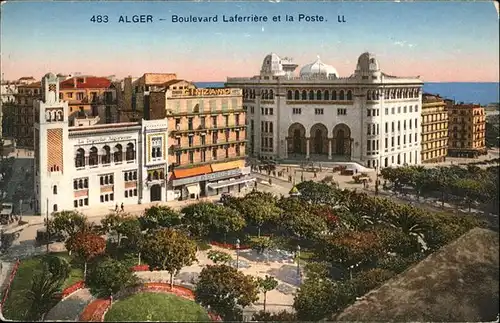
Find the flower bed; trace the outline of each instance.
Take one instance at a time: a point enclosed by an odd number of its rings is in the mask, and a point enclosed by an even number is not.
[[[77,291],[77,290],[81,289],[85,287],[85,282],[82,280],[64,289],[61,293],[61,298],[64,298]]]
[[[104,316],[111,304],[111,299],[97,299],[92,302],[86,306],[79,319],[83,322],[100,322],[104,321]]]
[[[19,266],[20,264],[20,260],[18,259],[15,263],[12,269],[9,279],[8,283],[4,291],[4,292],[0,305],[0,313],[1,311],[9,293],[11,285],[16,274]]]
[[[171,289],[170,284],[166,283],[152,282],[154,283],[146,283],[138,287],[129,289],[117,294],[115,298],[116,299],[124,298],[135,293],[146,292],[171,293],[179,297],[185,298],[194,301],[195,297],[193,291],[183,286],[175,285]],[[84,310],[80,316],[80,321],[89,322],[104,322],[104,317],[111,305],[110,299],[97,299],[89,304]],[[208,312],[209,317],[213,321],[223,321],[218,315]]]
[[[214,246],[232,250],[236,250],[237,249],[235,245],[233,244],[217,242],[218,241],[212,241],[210,244]],[[251,247],[247,245],[240,245],[239,250],[251,249]]]
[[[144,271],[149,271],[149,265],[145,264],[141,265],[136,265],[132,267],[131,266],[131,270],[135,272]]]

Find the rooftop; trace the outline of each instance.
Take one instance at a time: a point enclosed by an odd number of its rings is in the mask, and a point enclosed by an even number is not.
[[[389,281],[378,289],[370,292],[339,315],[336,320],[340,321],[421,322],[477,322],[494,321],[499,313],[499,233],[489,230],[476,228],[463,235],[455,241],[442,248],[422,261]]]
[[[77,76],[60,82],[60,89],[66,89],[77,88],[81,89],[86,88],[109,88],[112,82],[108,78],[104,77],[86,76]]]

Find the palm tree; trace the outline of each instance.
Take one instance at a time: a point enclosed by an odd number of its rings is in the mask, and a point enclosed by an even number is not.
[[[423,238],[424,234],[427,230],[427,225],[423,219],[419,214],[416,208],[408,205],[400,205],[395,207],[392,215],[388,217],[388,224],[392,227],[397,228],[402,230],[402,232],[408,235],[413,235],[418,237]]]
[[[27,297],[31,302],[31,306],[29,310],[29,317],[33,320],[39,320],[41,316],[47,312],[53,304],[55,294],[59,291],[62,281],[57,277],[51,274],[46,266],[44,266],[42,272],[33,277],[31,289],[27,292]]]

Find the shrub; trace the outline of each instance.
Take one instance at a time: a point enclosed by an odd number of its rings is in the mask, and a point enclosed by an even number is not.
[[[133,271],[129,267],[118,261],[112,259],[108,259],[99,263],[94,267],[92,269],[86,280],[86,284],[90,289],[93,294],[99,297],[104,297],[108,296],[112,293],[116,293],[124,288],[134,286],[139,282]]]

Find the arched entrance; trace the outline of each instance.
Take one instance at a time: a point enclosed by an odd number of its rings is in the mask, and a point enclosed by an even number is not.
[[[306,132],[305,128],[302,124],[298,123],[294,123],[289,127],[287,140],[288,142],[288,153],[292,155],[306,155],[306,137],[305,139]]]
[[[311,147],[310,146],[311,151],[310,152],[311,154],[320,155],[328,154],[328,131],[326,126],[320,123],[317,123],[311,127],[310,133]]]
[[[351,132],[349,127],[345,124],[339,124],[334,127],[333,132],[333,154],[340,157],[345,158],[350,158],[352,149],[351,144],[352,143],[351,136]]]
[[[161,185],[157,184],[153,185],[152,185],[150,189],[150,201],[152,202],[157,201],[161,201],[162,197],[161,189]]]

